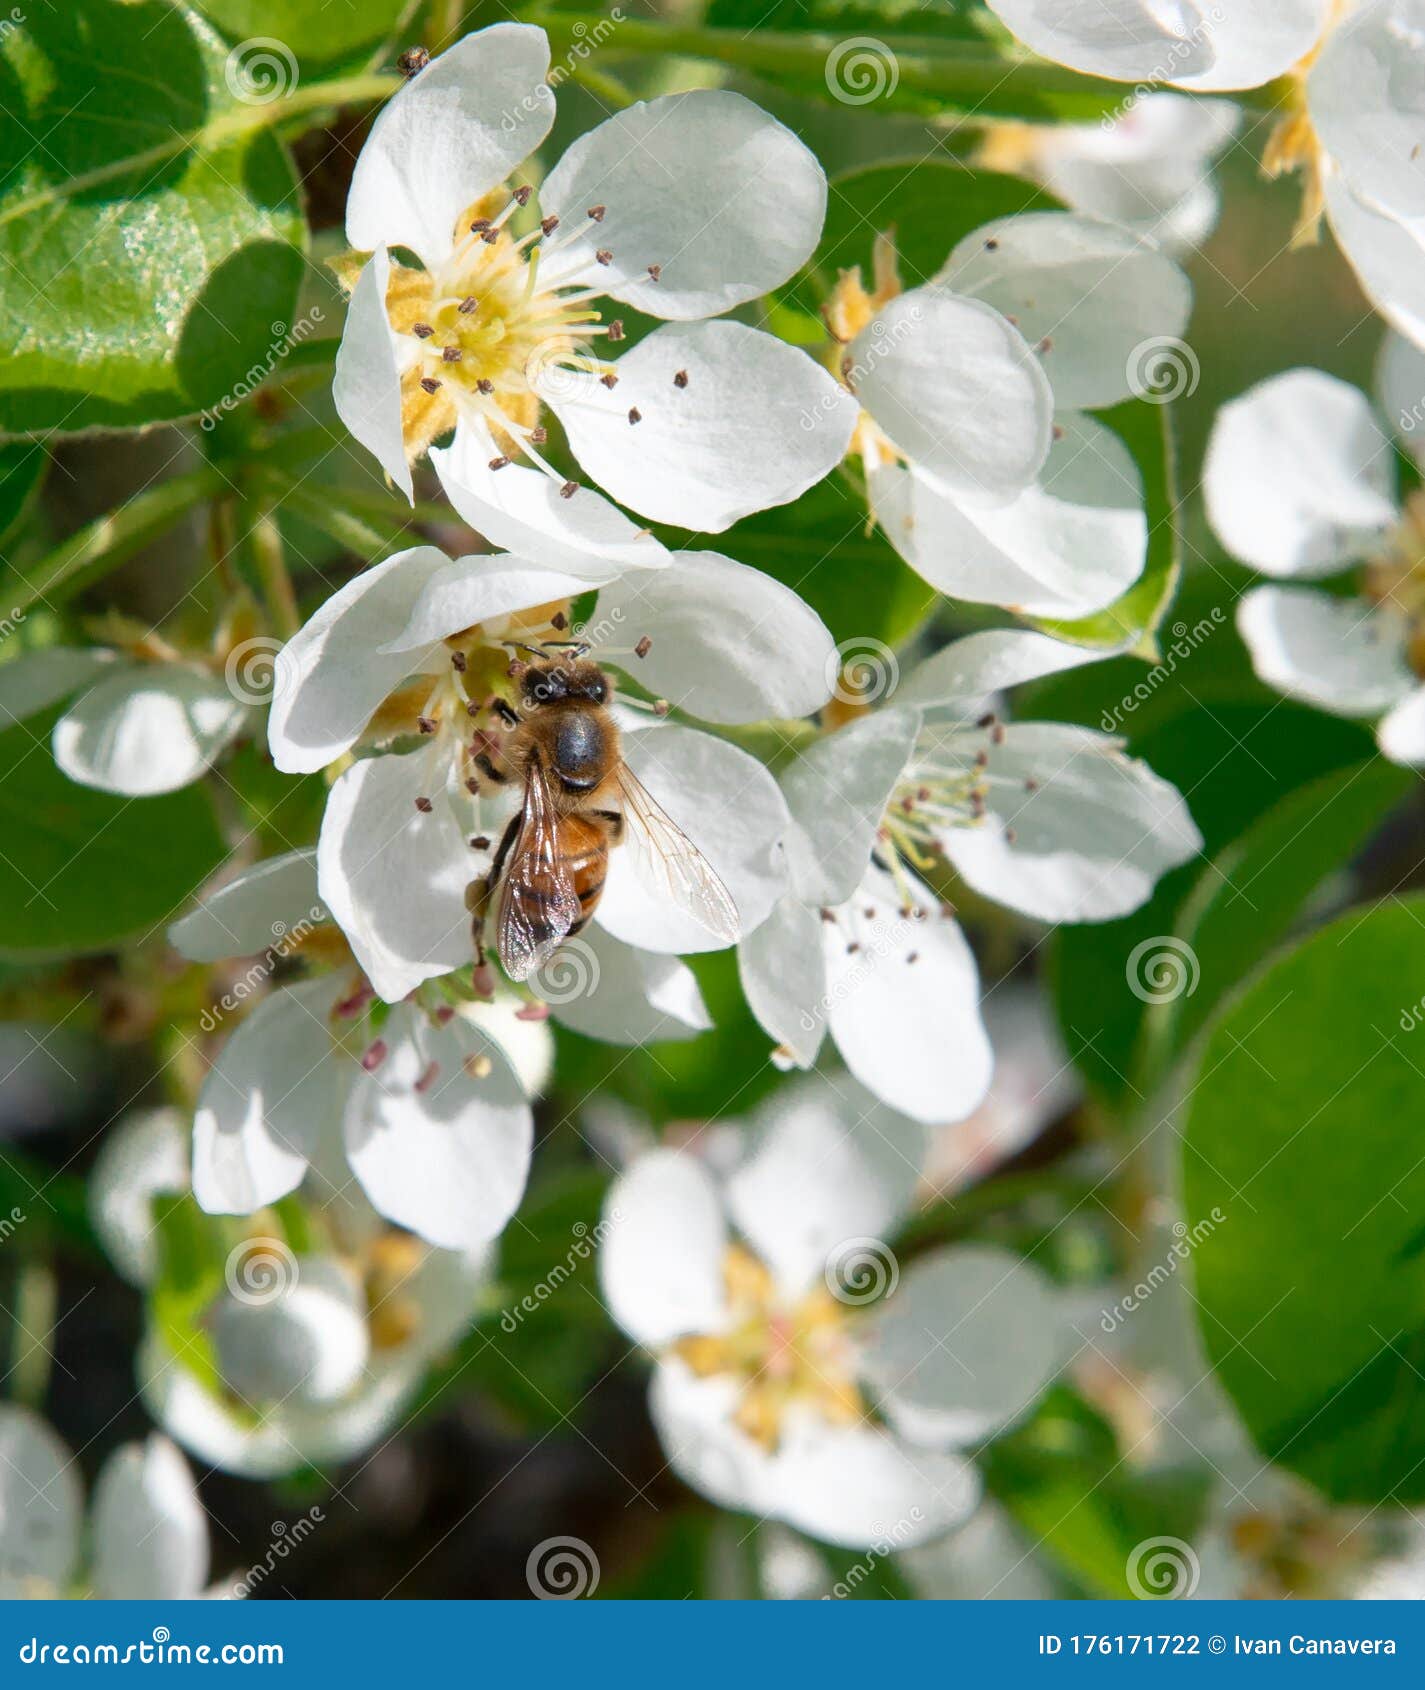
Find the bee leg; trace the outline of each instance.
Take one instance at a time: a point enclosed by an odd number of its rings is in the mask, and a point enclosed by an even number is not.
[[[491,902],[519,827],[521,816],[517,813],[508,823],[498,845],[487,874],[469,883],[465,895],[466,907],[472,917],[472,937],[477,968],[486,962],[484,932]]]
[[[510,775],[498,769],[488,754],[481,752],[474,759],[475,765],[488,780],[497,785],[507,784],[510,779]]]

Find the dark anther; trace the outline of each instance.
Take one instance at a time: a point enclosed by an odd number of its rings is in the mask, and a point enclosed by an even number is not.
[[[398,68],[403,76],[409,80],[419,74],[430,63],[430,55],[427,49],[422,46],[416,46],[407,49],[400,54],[397,61]]]
[[[596,259],[599,264],[606,266],[611,263],[613,256],[611,249],[601,248],[596,251]]]
[[[571,499],[578,490],[578,483],[572,480],[568,480],[561,485],[560,492],[562,497],[566,499]]]
[[[611,343],[620,343],[625,337],[625,328],[622,319],[614,319],[608,326],[608,338]]]
[[[431,813],[434,807],[432,801],[426,797],[422,796],[415,799],[415,808],[421,813],[426,814]]]
[[[631,407],[628,413],[628,420],[630,424],[637,424],[641,419],[641,413],[637,407]]]
[[[522,185],[514,191],[513,198],[519,206],[523,207],[528,204],[533,192],[532,186]]]
[[[618,377],[615,372],[611,371],[600,378],[602,385],[611,390],[617,385]]]
[[[687,388],[689,379],[687,370],[680,370],[675,375],[673,379],[675,387],[682,389]]]
[[[429,717],[421,716],[416,719],[420,734],[434,734],[438,725],[436,719]]]
[[[492,394],[494,390],[494,385],[492,381],[487,378],[479,378],[476,383],[477,390],[484,395]]]
[[[637,643],[634,648],[635,655],[641,659],[647,656],[652,644],[651,638],[645,634]]]
[[[551,625],[556,631],[563,632],[569,626],[566,614],[562,610],[554,613],[551,619]]]
[[[559,225],[559,218],[553,214],[541,219],[541,230],[544,236],[548,237]]]
[[[602,222],[606,212],[606,206],[602,204],[598,204],[589,208],[587,213],[590,218],[596,222]]]
[[[456,346],[446,346],[442,351],[442,360],[447,363],[455,363],[460,362],[463,356],[462,349]]]
[[[655,283],[659,281],[661,277],[662,266],[658,264],[650,264],[647,268],[647,273],[650,279]]]
[[[465,673],[467,666],[467,657],[464,652],[458,650],[451,652],[451,665],[457,673]]]
[[[478,306],[477,296],[471,295],[463,299],[458,308],[460,314],[469,315],[474,313]]]
[[[432,337],[435,332],[433,326],[423,323],[416,323],[413,327],[412,331],[417,338],[424,340]]]
[[[487,467],[493,472],[507,466],[510,462],[509,458],[505,456],[498,456],[490,460]]]
[[[481,835],[470,838],[470,845],[472,849],[483,851],[489,849],[491,841],[488,836]]]
[[[541,425],[532,429],[529,437],[530,443],[536,446],[541,446],[547,443],[548,437],[547,429]]]
[[[420,385],[427,394],[433,395],[438,392],[442,384],[438,379],[429,377],[421,379]]]

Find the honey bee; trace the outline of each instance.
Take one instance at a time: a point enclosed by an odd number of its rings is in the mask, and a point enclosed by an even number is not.
[[[489,755],[477,759],[483,773],[498,784],[522,781],[523,800],[499,841],[489,873],[467,889],[477,963],[484,963],[486,919],[495,910],[496,949],[504,971],[519,981],[544,964],[560,943],[582,931],[597,907],[605,883],[610,848],[626,844],[678,906],[727,944],[737,941],[740,926],[733,900],[718,875],[622,760],[619,728],[608,708],[613,688],[600,666],[583,655],[588,647],[576,647],[553,659],[543,647],[521,672],[521,709],[505,706],[501,713],[512,730],[500,753],[503,770]]]

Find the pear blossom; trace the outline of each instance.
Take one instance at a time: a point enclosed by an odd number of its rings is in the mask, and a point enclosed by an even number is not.
[[[0,1598],[13,1599],[91,1594],[102,1599],[190,1599],[204,1594],[209,1565],[208,1523],[187,1464],[174,1444],[158,1433],[116,1449],[100,1467],[86,1521],[77,1461],[52,1428],[29,1408],[0,1404]]]
[[[1122,752],[1120,741],[1086,728],[1040,722],[1004,723],[985,698],[1022,682],[1097,659],[1099,654],[1026,631],[998,630],[967,636],[926,660],[902,682],[894,702],[813,743],[786,768],[781,783],[793,821],[784,841],[790,885],[770,915],[739,947],[739,969],[748,1003],[786,1062],[810,1067],[828,1030],[851,1072],[884,1102],[922,1121],[960,1121],[982,1104],[991,1081],[991,1050],[980,1015],[977,965],[952,912],[925,879],[935,869],[953,870],[977,893],[1041,921],[1101,921],[1128,913],[1148,899],[1158,878],[1199,851],[1201,839],[1177,790]]]
[[[626,562],[657,550],[604,496],[560,475],[545,458],[545,408],[558,419],[575,459],[610,497],[647,518],[717,532],[748,513],[793,499],[827,473],[843,454],[855,409],[804,352],[738,322],[707,321],[784,283],[813,252],[825,217],[826,180],[814,157],[788,129],[737,93],[707,88],[635,103],[577,139],[535,192],[524,173],[555,119],[548,37],[535,25],[498,23],[468,35],[422,69],[382,110],[357,160],[347,207],[346,236],[363,266],[354,286],[333,390],[341,419],[410,497],[412,461],[453,428],[454,447],[433,459],[452,502],[492,543],[549,563],[567,561],[570,547],[612,546]],[[665,320],[619,359],[603,353],[625,337],[621,318],[603,319],[604,300]]]
[[[904,291],[889,240],[878,240],[873,288],[868,293],[857,270],[844,272],[824,314],[833,339],[836,371],[862,408],[852,449],[863,461],[873,517],[904,560],[935,588],[953,597],[1061,619],[1085,615],[1112,602],[1142,573],[1148,540],[1141,476],[1125,444],[1085,411],[1123,401],[1153,379],[1153,349],[1180,335],[1188,319],[1191,286],[1174,261],[1130,231],[1063,211],[998,218],[961,239],[931,282]]]
[[[1368,297],[1389,323],[1418,344],[1425,344],[1425,179],[1418,161],[1422,114],[1419,69],[1425,54],[1425,10],[1417,0],[1192,0],[1168,8],[1140,0],[989,0],[992,9],[1021,42],[1042,55],[1091,74],[1137,82],[1166,82],[1193,92],[1245,90],[1286,79],[1277,122],[1264,149],[1263,166],[1269,175],[1300,169],[1307,180],[1298,238],[1310,238],[1324,214]]]
[[[902,1271],[886,1241],[908,1203],[923,1139],[907,1123],[847,1115],[815,1090],[775,1101],[757,1122],[741,1161],[724,1177],[688,1149],[654,1148],[636,1159],[611,1187],[604,1216],[599,1278],[615,1322],[654,1357],[649,1409],[673,1471],[720,1506],[783,1522],[826,1543],[861,1549],[887,1539],[903,1546],[933,1538],[971,1515],[980,1494],[975,1470],[962,1453],[1026,1414],[1059,1365],[1054,1296],[1036,1271],[1006,1251],[973,1245],[939,1250]]]
[[[1174,256],[1190,252],[1205,240],[1217,222],[1220,198],[1210,172],[1214,158],[1230,144],[1240,125],[1241,112],[1231,101],[1199,99],[1164,91],[1136,99],[1126,109],[1095,123],[1032,124],[1005,120],[990,123],[975,159],[984,168],[1021,174],[1042,185],[1074,211],[1127,228]]]
[[[1237,559],[1284,583],[1250,589],[1238,604],[1237,623],[1259,677],[1280,692],[1341,716],[1379,719],[1377,738],[1385,756],[1408,767],[1425,763],[1425,512],[1418,494],[1398,503],[1391,440],[1362,391],[1320,371],[1299,368],[1270,378],[1220,409],[1203,469],[1209,521],[1222,544]],[[1408,384],[1407,363],[1425,373],[1425,356],[1398,342],[1386,366],[1393,384]],[[1338,573],[1361,563],[1357,597],[1298,584]]]
[[[24,652],[0,666],[0,730],[27,720],[69,698],[73,700],[53,724],[51,743],[57,765],[72,781],[134,798],[174,791],[199,778],[238,739],[260,728],[263,696],[224,665],[184,658],[153,633],[137,638],[135,656],[104,648],[50,647]],[[275,641],[263,647],[269,659]]]
[[[374,1446],[396,1423],[436,1358],[472,1323],[491,1282],[489,1250],[440,1249],[385,1223],[339,1160],[329,1159],[306,1177],[298,1193],[309,1237],[299,1252],[287,1247],[280,1220],[269,1211],[236,1231],[219,1286],[197,1321],[192,1342],[174,1347],[166,1323],[153,1321],[136,1359],[141,1395],[160,1425],[202,1461],[247,1477],[274,1477],[311,1464],[348,1459]],[[108,1135],[90,1195],[97,1230],[116,1267],[142,1289],[154,1286],[158,1272],[151,1207],[156,1194],[188,1190],[189,1132],[178,1110],[160,1110],[128,1116]]]
[[[355,748],[372,750],[341,773],[328,799],[317,855],[319,891],[379,996],[390,1002],[474,960],[465,888],[486,873],[519,794],[497,766],[520,696],[517,679],[523,657],[550,641],[565,648],[573,636],[657,695],[659,713],[676,706],[702,721],[733,724],[810,712],[828,699],[835,662],[830,634],[796,594],[760,573],[710,551],[679,553],[668,566],[619,572],[597,559],[561,568],[506,554],[449,560],[433,547],[418,547],[383,561],[332,596],[283,651],[286,681],[269,720],[269,741],[278,767],[294,772],[318,769]],[[696,729],[629,711],[622,737],[622,758],[721,876],[745,930],[762,921],[783,888],[777,845],[787,822],[782,794],[762,764],[726,741]],[[657,1023],[697,1031],[707,1020],[688,971],[668,958],[726,943],[686,914],[637,852],[615,849],[593,925],[575,942],[591,978],[587,993],[547,992],[583,1032],[636,1041]],[[592,590],[598,596],[584,627],[571,629],[572,600]]]

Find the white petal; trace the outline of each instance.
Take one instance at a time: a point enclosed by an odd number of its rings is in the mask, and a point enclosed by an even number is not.
[[[689,1153],[658,1147],[638,1157],[610,1188],[604,1207],[598,1264],[601,1292],[614,1320],[637,1342],[656,1349],[685,1334],[719,1332],[729,1318],[722,1275],[728,1240],[722,1205],[714,1180],[704,1164]]]
[[[251,720],[250,704],[235,695],[223,679],[173,665],[126,665],[89,689],[54,726],[53,744],[56,763],[73,780],[105,791],[138,797],[174,791],[200,777]]]
[[[818,910],[788,895],[779,900],[765,920],[738,945],[739,978],[747,1003],[757,1021],[801,1068],[811,1067],[826,1032],[827,984]]]
[[[0,1596],[28,1595],[27,1581],[35,1579],[59,1594],[73,1573],[82,1521],[82,1502],[78,1466],[67,1447],[47,1423],[27,1408],[4,1404],[0,1406],[0,1534],[4,1547],[4,1566],[0,1573]]]
[[[224,1384],[249,1409],[258,1413],[267,1405],[294,1401],[310,1405],[328,1405],[348,1394],[360,1379],[370,1357],[365,1290],[352,1270],[334,1259],[310,1255],[295,1257],[283,1282],[241,1295],[225,1294],[207,1316]]]
[[[1005,729],[1002,743],[987,743],[990,814],[980,826],[946,828],[939,841],[947,857],[976,892],[1047,922],[1106,920],[1128,913],[1148,900],[1159,877],[1196,855],[1203,842],[1178,791],[1141,762],[1124,756],[1114,740],[1090,730],[1049,723],[1016,723]]]
[[[1386,715],[1377,730],[1381,752],[1393,761],[1409,767],[1425,766],[1425,689],[1417,688]]]
[[[897,706],[880,709],[814,741],[783,770],[780,782],[792,819],[785,843],[793,889],[805,903],[821,906],[840,904],[852,895],[864,872],[885,808],[910,758],[921,723],[918,711]]]
[[[493,624],[492,633],[497,633],[502,619],[521,611],[578,595],[611,579],[618,573],[618,565],[592,554],[570,557],[567,568],[499,552],[444,561],[413,598],[408,611],[390,621],[382,653],[405,654],[407,663],[445,637],[479,623]]]
[[[1070,213],[1042,212],[995,219],[957,244],[937,279],[957,292],[983,300],[1011,319],[1027,342],[1039,352],[1059,410],[1110,405],[1143,390],[1152,370],[1144,367],[1147,349],[1182,336],[1191,308],[1191,286],[1178,264],[1131,232]]]
[[[967,601],[1002,605],[1027,614],[1071,618],[1086,615],[1113,602],[1140,576],[1146,559],[1148,535],[1141,480],[1131,453],[1115,433],[1085,416],[1061,412],[1058,437],[1037,482],[1006,503],[951,496],[914,469],[886,465],[871,473],[871,505],[887,538],[914,569],[941,592]]]
[[[201,1089],[194,1123],[193,1192],[200,1207],[213,1214],[249,1214],[297,1188],[323,1129],[340,1108],[342,1081],[326,1020],[340,988],[330,976],[280,990],[261,1003],[223,1046]]]
[[[636,644],[645,633],[653,642],[644,659],[621,660],[621,665],[650,691],[698,718],[724,724],[810,715],[828,701],[836,668],[835,645],[820,618],[795,592],[765,574],[711,551],[675,552],[670,570],[629,573],[600,592],[596,618],[624,646]]]
[[[589,232],[582,267],[571,276],[653,316],[684,320],[715,315],[768,292],[789,278],[810,256],[820,236],[826,205],[826,179],[814,156],[790,130],[739,94],[721,89],[700,89],[635,104],[604,121],[574,142],[540,189],[540,207],[570,225],[584,219]],[[601,222],[587,223],[588,208],[607,206]],[[606,266],[593,261],[596,247],[613,254]],[[656,283],[647,274],[650,264],[662,267]]]
[[[973,1465],[953,1455],[911,1447],[884,1429],[872,1425],[832,1426],[810,1416],[794,1415],[773,1462],[775,1503],[770,1511],[813,1537],[848,1548],[903,1549],[940,1535],[969,1516],[980,1498],[980,1482]]]
[[[837,912],[837,921],[822,926],[828,978],[828,1020],[837,1047],[851,1072],[877,1097],[918,1121],[960,1120],[980,1103],[989,1084],[992,1056],[979,1011],[979,983],[974,957],[957,924],[943,916],[932,899],[918,895],[910,916],[902,915],[902,895],[885,870],[871,866],[855,896]]]
[[[844,456],[857,415],[856,403],[830,374],[799,349],[739,323],[721,321],[664,327],[649,335],[617,363],[618,387],[612,392],[590,376],[571,397],[548,396],[566,431],[571,449],[586,473],[615,499],[650,519],[717,533],[748,514],[793,500],[824,477]],[[631,408],[641,413],[637,425],[628,422]],[[686,386],[674,385],[678,373],[687,372]]]
[[[666,1356],[655,1368],[650,1385],[649,1405],[651,1418],[672,1469],[686,1483],[724,1509],[742,1510],[764,1516],[776,1512],[769,1457],[764,1449],[739,1430],[733,1421],[738,1399],[737,1381],[727,1373],[698,1378],[678,1359]]]
[[[382,643],[407,620],[427,581],[450,562],[437,547],[423,546],[402,551],[360,574],[330,598],[278,654],[268,734],[274,763],[286,773],[314,772],[351,747],[380,703],[410,674],[420,669],[430,649],[450,628],[433,637],[420,652],[387,653]]]
[[[687,1040],[713,1025],[692,972],[676,958],[628,947],[593,924],[582,934],[565,942],[544,966],[530,976],[528,984],[552,1009],[561,1024],[587,1036],[613,1043],[640,1046],[660,1040]]]
[[[1343,716],[1373,716],[1405,699],[1417,685],[1406,659],[1407,626],[1403,617],[1360,599],[1336,599],[1320,591],[1301,588],[1260,587],[1244,595],[1237,608],[1237,625],[1260,679],[1277,690]]]
[[[96,1480],[92,1516],[92,1579],[95,1595],[103,1599],[191,1599],[201,1594],[209,1569],[208,1525],[188,1464],[169,1439],[153,1434],[142,1444],[124,1445],[105,1462]]]
[[[1042,367],[1021,334],[994,306],[935,285],[911,289],[889,303],[851,345],[847,353],[855,395],[880,428],[915,465],[950,489],[1004,497],[1030,484],[1049,451],[1055,400]]]
[[[1042,55],[1090,73],[1133,82],[1168,82],[1206,92],[1256,87],[1284,74],[1314,47],[1329,22],[1331,0],[1275,0],[1267,7],[1258,0],[1173,0],[1167,7],[1154,0],[990,0],[991,8],[1020,40]]]
[[[1396,518],[1392,450],[1364,394],[1350,385],[1316,370],[1296,369],[1268,379],[1222,407],[1215,420],[1206,455],[1203,478],[1209,521],[1225,548],[1238,559],[1274,576],[1317,576],[1331,573],[1360,556]]]
[[[555,1054],[554,1035],[547,1021],[524,1018],[521,1013],[527,1006],[526,1000],[511,993],[500,995],[492,1001],[476,1001],[459,1005],[457,1013],[501,1047],[516,1072],[526,1096],[532,1099],[543,1095],[551,1081]]]
[[[1052,1290],[1037,1270],[1012,1253],[984,1245],[945,1248],[917,1261],[904,1275],[897,1289],[870,1312],[871,1330],[862,1337],[863,1370],[893,1424],[914,1441],[945,1447],[978,1443],[1025,1413],[1046,1386],[1061,1360],[1059,1334],[1062,1323]]]
[[[435,1244],[448,1249],[477,1249],[499,1234],[517,1208],[528,1175],[533,1133],[532,1116],[517,1075],[502,1049],[478,1029],[457,1018],[444,1027],[432,1026],[414,1011],[400,1005],[387,1023],[385,1060],[355,1081],[343,1130],[352,1169],[377,1211]],[[484,1059],[491,1066],[481,1079],[466,1071]]]
[[[758,1114],[758,1134],[745,1160],[727,1181],[726,1200],[730,1218],[754,1252],[773,1272],[784,1296],[795,1300],[827,1280],[847,1247],[874,1248],[878,1266],[891,1260],[886,1239],[909,1200],[918,1179],[926,1145],[923,1127],[875,1107],[852,1089],[813,1079],[777,1096]]]
[[[898,695],[902,703],[913,703],[929,710],[939,707],[958,708],[960,715],[978,707],[986,697],[1026,682],[1104,659],[1102,651],[1070,645],[1042,634],[1024,630],[989,630],[958,639],[920,664],[905,681]]]
[[[541,28],[513,23],[499,23],[467,35],[399,90],[381,111],[358,158],[348,198],[346,232],[349,245],[359,250],[398,245],[409,247],[431,268],[451,252],[457,218],[481,195],[497,185],[541,145],[552,124],[556,105],[548,84],[549,44]]]
[[[592,489],[580,488],[568,499],[562,496],[560,484],[542,471],[511,462],[496,472],[488,466],[499,455],[487,427],[462,419],[450,447],[433,449],[429,455],[446,493],[459,515],[490,543],[544,567],[590,578],[595,560],[604,560],[609,576],[624,568],[658,568],[669,561],[665,546]]]
[[[27,719],[94,681],[115,658],[111,652],[100,649],[50,647],[19,654],[0,665],[0,730]]]
[[[351,295],[334,367],[333,400],[338,416],[353,436],[375,456],[390,479],[411,501],[415,492],[404,443],[401,386],[403,352],[390,324],[386,304],[391,259],[385,245],[378,245],[359,277]]]
[[[152,1204],[155,1196],[185,1192],[189,1187],[189,1152],[190,1124],[187,1115],[175,1108],[131,1112],[106,1133],[88,1180],[88,1202],[92,1223],[117,1271],[133,1285],[146,1285],[158,1267]]]
[[[396,1003],[422,982],[448,972],[473,958],[470,922],[464,901],[465,888],[474,877],[473,855],[446,795],[449,757],[438,744],[427,751],[379,755],[358,760],[335,784],[327,800],[318,847],[319,886],[323,901],[341,928],[379,997]],[[431,809],[418,808],[417,799],[426,799]]]
[[[1379,351],[1376,369],[1376,387],[1381,408],[1399,443],[1420,463],[1425,455],[1425,351],[1394,330],[1386,334]]]
[[[240,873],[198,903],[192,911],[168,927],[168,943],[193,961],[212,961],[254,954],[292,942],[297,932],[329,918],[317,895],[316,850],[308,848],[266,859]]]
[[[1418,0],[1377,0],[1348,10],[1328,35],[1308,75],[1306,92],[1311,122],[1323,147],[1359,197],[1369,206],[1405,218],[1425,218],[1425,173],[1418,159],[1425,106],[1420,71],[1425,29],[1425,9]]]
[[[1329,220],[1341,250],[1351,265],[1364,292],[1388,323],[1417,344],[1425,347],[1425,229],[1419,220],[1407,223],[1394,214],[1367,205],[1342,177],[1336,176],[1326,180],[1326,199]]]
[[[623,733],[624,760],[649,793],[705,858],[731,895],[742,931],[749,931],[764,919],[784,887],[785,872],[777,847],[787,827],[788,813],[779,788],[763,764],[725,741],[687,727],[663,725]],[[596,919],[616,937],[647,950],[679,954],[721,948],[725,942],[685,912],[666,884],[642,873],[644,854],[626,845],[611,852],[608,876]]]

